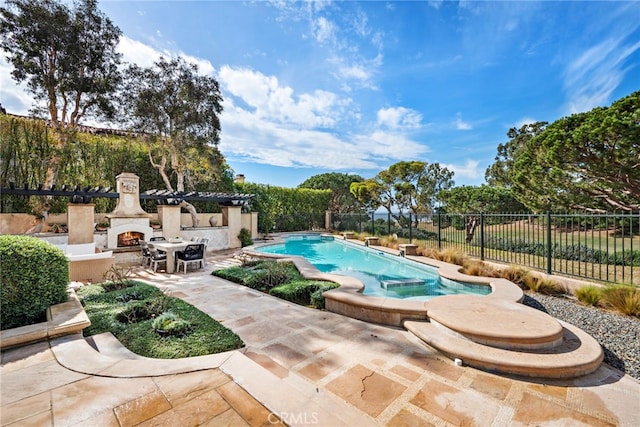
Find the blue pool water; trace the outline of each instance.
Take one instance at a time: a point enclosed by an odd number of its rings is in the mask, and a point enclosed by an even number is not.
[[[303,256],[321,272],[340,274],[357,278],[365,284],[364,295],[381,296],[417,300],[424,300],[443,295],[464,293],[487,295],[490,291],[490,286],[485,286],[461,283],[441,278],[435,268],[372,249],[359,246],[325,236],[313,235],[291,235],[283,243],[258,247],[257,251],[266,253]]]

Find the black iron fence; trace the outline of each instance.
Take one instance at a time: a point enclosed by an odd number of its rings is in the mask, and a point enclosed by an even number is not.
[[[462,214],[440,214],[395,218],[387,214],[336,214],[332,215],[331,228],[337,231],[353,231],[381,236],[390,236],[404,242],[410,242],[426,248],[448,249],[453,248],[483,260],[513,264],[541,270],[551,274],[561,274],[608,282],[619,282],[640,285],[640,213],[628,213],[589,214],[581,213],[566,214],[548,213],[540,214],[512,213],[466,213]]]

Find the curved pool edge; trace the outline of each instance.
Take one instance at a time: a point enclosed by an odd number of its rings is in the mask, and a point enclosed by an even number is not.
[[[284,260],[292,261],[304,278],[314,280],[323,280],[337,283],[341,287],[324,292],[325,307],[329,311],[364,321],[402,328],[405,321],[412,320],[428,321],[429,300],[421,301],[363,295],[364,284],[356,278],[334,274],[321,272],[303,257],[259,252],[255,248],[281,243],[282,239],[275,239],[268,242],[255,244],[242,249],[243,253],[256,258]],[[438,272],[442,277],[455,281],[491,286],[492,292],[487,295],[478,295],[477,298],[486,298],[506,300],[516,303],[521,301],[525,297],[522,289],[513,283],[505,279],[471,276],[460,273],[460,266],[418,256],[408,256],[407,258],[417,262],[437,268]],[[399,251],[379,246],[374,248],[398,256]],[[350,244],[365,244],[361,242],[349,241]],[[342,237],[326,234],[339,239]]]

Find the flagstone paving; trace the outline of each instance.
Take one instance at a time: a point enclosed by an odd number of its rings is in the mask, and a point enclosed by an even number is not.
[[[405,330],[370,324],[331,313],[298,306],[209,275],[218,263],[233,264],[232,260],[212,258],[204,270],[182,274],[150,273],[139,268],[135,275],[189,302],[239,334],[247,346],[217,368],[170,375],[133,378],[111,378],[73,371],[73,366],[61,367],[47,342],[3,352],[1,374],[1,425],[268,425],[281,420],[290,425],[330,425],[449,426],[453,425],[502,426],[533,425],[640,426],[640,382],[604,364],[593,374],[572,380],[543,381],[501,376],[455,364]]]

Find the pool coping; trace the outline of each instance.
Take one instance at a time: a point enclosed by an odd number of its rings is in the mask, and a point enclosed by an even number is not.
[[[257,248],[281,243],[287,235],[274,236],[274,240],[263,243],[259,243],[243,248],[243,253],[253,257],[293,262],[304,278],[314,280],[323,280],[338,283],[341,287],[324,292],[326,310],[330,311],[360,320],[402,328],[405,321],[410,320],[428,320],[428,313],[431,300],[423,301],[405,300],[393,298],[363,295],[364,284],[358,279],[341,275],[321,272],[302,256],[296,256],[264,253],[254,250]],[[407,259],[436,268],[440,276],[448,279],[467,283],[490,286],[492,291],[487,295],[478,295],[477,298],[488,298],[492,300],[504,300],[515,303],[521,302],[525,295],[521,288],[512,282],[502,278],[492,278],[466,275],[460,272],[460,266],[420,256],[408,256]],[[305,233],[331,237],[338,240],[345,240],[349,244],[365,246],[364,242],[330,234],[322,233]],[[380,246],[373,246],[378,250],[394,255],[400,255],[400,251]]]

